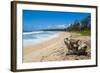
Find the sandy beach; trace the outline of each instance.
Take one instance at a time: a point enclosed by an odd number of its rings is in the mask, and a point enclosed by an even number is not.
[[[30,46],[23,48],[23,62],[27,63],[30,62],[37,62],[50,61],[54,61],[69,60],[73,60],[77,59],[75,60],[80,59],[90,59],[90,57],[85,57],[83,56],[79,57],[75,55],[73,55],[65,56],[65,55],[68,50],[66,47],[66,45],[64,43],[64,39],[71,36],[76,39],[86,40],[90,40],[90,37],[88,36],[80,36],[80,34],[71,33],[67,32],[60,32],[58,37],[54,38],[51,39],[35,45]]]

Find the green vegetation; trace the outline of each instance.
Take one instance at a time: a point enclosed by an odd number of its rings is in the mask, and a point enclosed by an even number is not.
[[[80,33],[82,36],[90,36],[91,34],[91,18],[92,17],[88,16],[87,17],[83,19],[80,21],[77,20],[66,29],[67,31],[72,32]]]
[[[79,33],[82,35],[85,36],[90,36],[91,35],[91,31],[89,30],[85,30]]]

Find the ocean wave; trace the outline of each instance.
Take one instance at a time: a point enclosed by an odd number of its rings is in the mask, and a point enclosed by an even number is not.
[[[53,32],[49,31],[51,32],[45,31],[40,31],[42,32],[37,32],[27,33],[23,35],[23,46],[36,45],[34,44],[40,43],[44,41],[46,41],[56,37],[58,37],[59,34],[57,32],[51,31]]]
[[[43,32],[45,31],[34,31],[32,32],[24,32],[23,35],[34,34],[38,34]]]

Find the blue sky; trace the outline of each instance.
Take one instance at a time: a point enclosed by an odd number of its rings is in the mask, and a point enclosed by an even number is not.
[[[86,16],[90,15],[90,13],[86,13],[72,12],[63,12],[49,11],[44,11],[30,10],[23,10],[23,30],[24,32],[28,31],[32,32],[31,31],[42,29],[53,28],[60,28],[61,27],[62,28],[66,26],[67,26],[72,23],[76,20],[80,20],[86,17]]]

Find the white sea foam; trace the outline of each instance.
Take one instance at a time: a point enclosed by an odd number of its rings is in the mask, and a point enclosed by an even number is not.
[[[29,46],[33,45],[38,44],[51,39],[59,36],[58,32],[51,31],[53,32],[49,31],[40,31],[36,32],[33,32],[23,33],[23,47]]]
[[[42,33],[44,31],[36,31],[32,32],[24,32],[23,35],[31,34]]]

